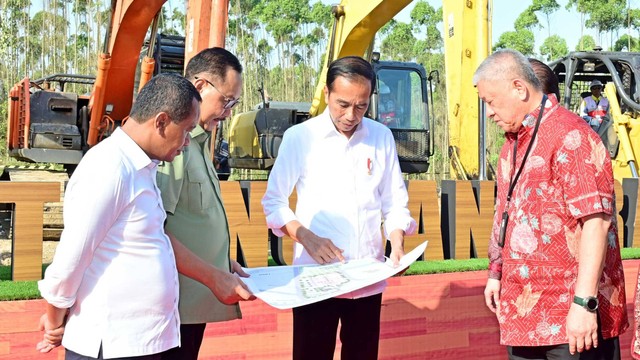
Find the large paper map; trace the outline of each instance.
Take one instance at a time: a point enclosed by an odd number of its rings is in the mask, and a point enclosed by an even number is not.
[[[324,265],[277,266],[257,268],[243,269],[252,276],[248,278],[241,278],[253,293],[259,298],[268,304],[279,309],[286,309],[309,304],[347,293],[381,281],[398,273],[415,261],[424,253],[427,245],[426,241],[403,257],[398,267],[393,267],[389,260],[382,262],[375,259],[362,259],[349,261],[343,264],[339,263]]]

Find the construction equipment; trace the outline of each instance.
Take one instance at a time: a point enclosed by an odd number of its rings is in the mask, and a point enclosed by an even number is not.
[[[409,0],[343,0],[340,5],[335,5],[331,8],[334,19],[329,42],[328,52],[310,108],[306,109],[294,108],[272,108],[266,103],[259,109],[233,116],[229,131],[229,151],[231,168],[269,169],[274,163],[284,131],[290,127],[322,112],[326,106],[323,92],[328,65],[333,60],[350,55],[358,55],[370,60],[376,73],[378,86],[374,91],[366,116],[388,125],[394,135],[402,171],[407,173],[424,172],[429,168],[429,158],[433,152],[432,147],[430,114],[432,110],[428,101],[428,92],[432,89],[427,78],[426,70],[421,64],[390,61],[379,61],[379,54],[373,52],[373,42],[376,32],[412,1]],[[394,90],[388,95],[395,105],[393,111],[380,112],[381,85]]]
[[[187,20],[189,30],[186,39],[171,37],[156,37],[159,11],[166,0],[113,0],[111,4],[111,17],[103,52],[99,57],[96,76],[83,76],[60,74],[33,81],[25,78],[11,89],[10,98],[7,145],[10,156],[29,162],[59,163],[71,168],[77,165],[85,152],[103,138],[108,136],[128,115],[136,90],[147,82],[154,73],[161,71],[176,71],[181,73],[185,62],[202,49],[213,46],[223,46],[226,32],[228,0],[190,0],[188,5]],[[79,83],[92,85],[91,95],[79,95],[65,91],[65,83]],[[148,43],[148,51],[138,68],[139,54],[150,26],[152,37]],[[58,83],[58,88],[42,85]],[[157,54],[166,48],[165,56]],[[157,65],[155,58],[161,59]]]
[[[165,0],[125,0],[112,2],[111,22],[96,76],[82,80],[94,82],[91,95],[77,95],[60,90],[52,91],[42,88],[41,83],[57,81],[69,81],[70,76],[46,78],[33,82],[26,78],[12,89],[9,115],[8,146],[10,156],[26,161],[63,164],[72,170],[87,150],[112,132],[127,116],[136,90],[158,71],[179,71],[187,60],[204,47],[223,45],[227,16],[228,0],[190,0],[187,13],[187,37],[183,43],[180,38],[156,37],[157,15]],[[328,65],[332,60],[349,55],[360,55],[370,60],[376,72],[378,85],[373,94],[367,116],[388,125],[394,135],[402,170],[407,173],[418,173],[427,171],[433,150],[433,131],[432,73],[427,74],[421,64],[378,60],[380,56],[372,52],[375,33],[412,1],[408,0],[343,0],[341,4],[333,7],[334,22],[326,58],[311,106],[307,109],[293,108],[271,108],[265,103],[261,109],[238,115],[231,121],[229,138],[230,166],[238,168],[268,169],[274,162],[282,135],[287,128],[323,111],[326,105],[322,93]],[[450,151],[456,178],[477,178],[479,158],[477,95],[470,80],[474,69],[487,54],[489,48],[490,0],[468,1],[464,2],[445,0],[443,8],[445,27],[449,31],[445,41],[449,111]],[[152,35],[147,52],[136,75],[138,55],[149,27]],[[158,47],[171,48],[172,55],[158,61]],[[394,111],[387,111],[381,104],[389,95],[395,106]],[[380,93],[381,86],[392,90],[388,96]],[[179,65],[180,51],[184,51],[184,61]]]
[[[269,169],[274,163],[284,131],[290,127],[322,112],[326,106],[323,93],[328,65],[332,60],[349,55],[363,56],[371,62],[376,73],[378,86],[374,91],[366,116],[388,125],[393,133],[402,171],[406,173],[420,173],[428,171],[430,157],[433,153],[433,103],[429,101],[433,87],[431,74],[427,75],[423,66],[415,63],[379,61],[379,54],[372,52],[375,33],[412,1],[408,0],[343,0],[340,5],[333,6],[332,11],[334,19],[326,60],[322,69],[311,108],[307,111],[299,109],[269,109],[266,103],[261,109],[237,115],[231,120],[229,137],[231,166],[236,168]],[[485,164],[483,158],[479,160],[479,145],[478,104],[477,93],[471,81],[473,71],[488,54],[490,49],[490,0],[464,2],[445,0],[443,8],[445,27],[450,30],[445,44],[447,73],[447,92],[449,100],[450,150],[455,177],[463,179],[478,178],[479,163]],[[393,112],[384,111],[382,87],[393,89],[395,108]]]
[[[597,131],[604,143],[612,160],[614,176],[621,183],[623,178],[638,178],[638,164],[636,158],[636,154],[640,149],[640,53],[620,52],[606,52],[596,50],[583,52],[573,52],[561,59],[551,62],[549,65],[558,77],[560,84],[561,102],[567,108],[577,113],[583,97],[590,95],[589,84],[594,80],[598,80],[605,84],[605,93],[610,105],[609,116],[604,118]]]

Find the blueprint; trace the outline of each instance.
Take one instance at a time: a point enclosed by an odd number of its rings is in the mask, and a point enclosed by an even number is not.
[[[426,241],[402,257],[399,266],[394,267],[390,261],[383,262],[375,259],[365,259],[351,260],[345,263],[337,263],[325,265],[311,265],[277,266],[254,268],[243,269],[252,276],[248,278],[240,278],[258,298],[277,309],[286,309],[309,304],[337,296],[360,289],[386,279],[405,269],[423,254],[427,245]]]

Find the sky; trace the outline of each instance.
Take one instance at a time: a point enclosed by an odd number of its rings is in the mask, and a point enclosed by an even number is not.
[[[493,6],[492,41],[494,44],[498,41],[501,34],[508,31],[513,31],[513,25],[516,19],[532,2],[531,0],[493,0]],[[559,35],[566,40],[570,51],[575,50],[577,44],[580,37],[580,14],[572,8],[570,12],[565,9],[568,0],[557,0],[560,7],[555,13],[550,16],[550,21],[552,30],[551,35],[555,34]],[[539,49],[543,42],[549,35],[546,25],[546,17],[539,15],[539,20],[544,27],[533,31],[536,41],[535,51],[539,54]],[[409,22],[411,9],[413,8],[414,1],[395,17],[396,21]],[[585,35],[591,35],[598,45],[600,43],[596,30],[584,28]],[[427,0],[436,9],[442,6],[442,0]],[[627,0],[632,8],[640,8],[640,0]],[[601,46],[606,50],[609,46],[609,42],[608,36],[603,36],[601,40],[604,44]],[[320,0],[326,4],[335,4],[340,0]],[[445,0],[448,1],[462,1],[460,0]]]

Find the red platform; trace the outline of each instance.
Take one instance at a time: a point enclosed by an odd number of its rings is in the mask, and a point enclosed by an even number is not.
[[[506,359],[505,348],[499,345],[497,320],[484,304],[483,292],[486,279],[486,271],[398,277],[390,279],[383,298],[380,351],[379,360],[464,359]],[[207,327],[200,358],[208,360],[270,360],[290,359],[292,332],[291,311],[276,310],[261,302],[242,303],[243,319],[211,325]],[[35,345],[42,335],[37,329],[39,317],[44,311],[44,302],[40,300],[28,301],[0,302],[0,359],[64,359],[64,349],[59,349],[49,354],[40,354],[35,351]],[[628,260],[624,262],[626,282],[627,305],[631,318],[633,314],[633,299],[640,260]],[[627,331],[621,338],[622,359],[631,359],[630,352],[631,332]],[[338,350],[334,359],[340,359]]]

